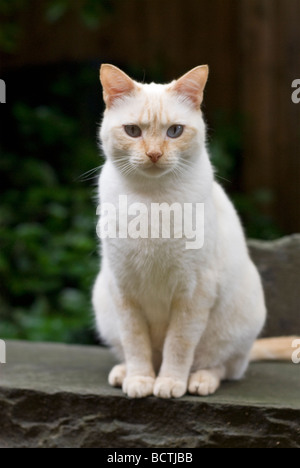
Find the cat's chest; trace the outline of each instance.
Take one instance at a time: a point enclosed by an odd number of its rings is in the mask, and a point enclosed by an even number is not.
[[[108,186],[105,180],[105,186],[102,191],[102,202],[108,202],[113,206],[103,219],[107,231],[103,243],[103,255],[107,258],[114,273],[123,289],[138,289],[140,294],[143,290],[159,296],[168,291],[171,295],[173,290],[181,286],[185,289],[195,282],[205,258],[205,249],[191,248],[194,236],[201,242],[201,231],[204,231],[204,218],[199,211],[196,215],[196,231],[191,233],[191,227],[195,220],[195,212],[193,207],[197,204],[198,195],[192,191],[180,189],[153,191],[145,194],[132,192],[121,183]]]
[[[144,295],[148,297],[156,298],[160,301],[172,297],[175,291],[181,287],[185,287],[185,283],[191,284],[195,275],[194,256],[183,250],[180,239],[150,239],[124,239],[112,240],[107,251],[111,266],[117,279],[123,290],[129,290],[133,292],[140,298]]]
[[[186,268],[190,260],[182,248],[182,239],[167,239],[157,238],[153,239],[150,237],[148,238],[131,239],[133,238],[109,240],[108,254],[112,261],[124,270],[140,277],[148,277],[157,278],[159,281],[175,272]]]

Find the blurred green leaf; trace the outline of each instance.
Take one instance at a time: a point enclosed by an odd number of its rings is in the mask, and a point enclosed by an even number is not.
[[[16,51],[19,37],[20,37],[21,32],[20,27],[16,24],[12,22],[4,22],[6,23],[1,23],[0,34],[0,47],[3,52],[8,53],[12,53]]]
[[[50,23],[54,23],[60,20],[66,13],[71,3],[67,0],[51,0],[47,5],[45,14],[46,18]]]

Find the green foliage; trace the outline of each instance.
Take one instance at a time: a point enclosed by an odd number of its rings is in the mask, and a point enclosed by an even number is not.
[[[82,173],[100,163],[96,140],[80,131],[80,119],[55,105],[45,104],[36,108],[18,100],[12,107],[12,122],[18,142],[7,140],[1,152],[0,167],[2,190],[0,210],[0,307],[1,314],[0,333],[1,338],[91,343],[94,339],[93,324],[90,302],[90,292],[99,264],[97,249],[98,241],[95,234],[96,208],[93,200],[94,190],[91,180],[85,183],[80,180]],[[61,77],[51,86],[57,90],[64,81],[69,81],[69,97],[78,90],[78,83],[65,75],[63,81]],[[94,124],[92,131],[97,132]]]
[[[24,0],[0,0],[0,18],[1,22],[0,35],[0,48],[3,52],[10,53],[14,53],[21,36],[21,29],[19,25],[15,20],[20,11],[22,11],[25,5],[26,1]]]

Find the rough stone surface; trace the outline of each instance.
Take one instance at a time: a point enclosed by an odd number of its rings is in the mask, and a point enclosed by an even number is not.
[[[273,242],[263,241],[249,241],[250,253],[259,270],[263,280],[264,287],[268,312],[268,318],[264,332],[264,336],[272,336],[296,334],[300,335],[300,234],[296,234]]]
[[[179,400],[160,400],[153,397],[142,400],[131,400],[122,395],[120,390],[110,388],[107,383],[107,374],[113,363],[110,353],[102,348],[16,342],[8,342],[7,347],[7,364],[0,367],[0,447],[54,447],[159,448],[228,447],[289,447],[300,448],[300,365],[289,363],[259,363],[251,365],[245,379],[239,382],[224,383],[216,395],[205,398],[187,396]]]

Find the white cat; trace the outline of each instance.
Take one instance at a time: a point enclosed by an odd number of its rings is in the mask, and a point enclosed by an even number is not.
[[[208,75],[208,66],[196,67],[178,80],[166,85],[137,83],[113,65],[102,65],[100,75],[106,107],[100,133],[103,150],[107,159],[100,176],[99,193],[101,203],[113,203],[117,208],[120,195],[126,195],[129,203],[143,203],[150,209],[151,203],[205,203],[205,240],[203,248],[196,250],[186,249],[186,238],[157,239],[107,238],[102,241],[102,267],[94,288],[93,301],[98,329],[102,337],[114,349],[122,363],[114,367],[109,376],[110,385],[123,386],[123,391],[130,397],[137,398],[153,394],[161,398],[180,397],[186,393],[205,395],[215,393],[222,379],[240,379],[247,368],[254,341],[261,331],[266,317],[265,301],[259,274],[249,256],[243,231],[235,209],[221,187],[215,180],[206,145],[205,125],[200,108]],[[253,358],[265,357],[269,344],[265,342],[257,342],[252,353]],[[281,352],[277,353],[278,341],[274,340],[272,357],[281,357]],[[286,351],[290,343],[288,339],[280,342]]]

